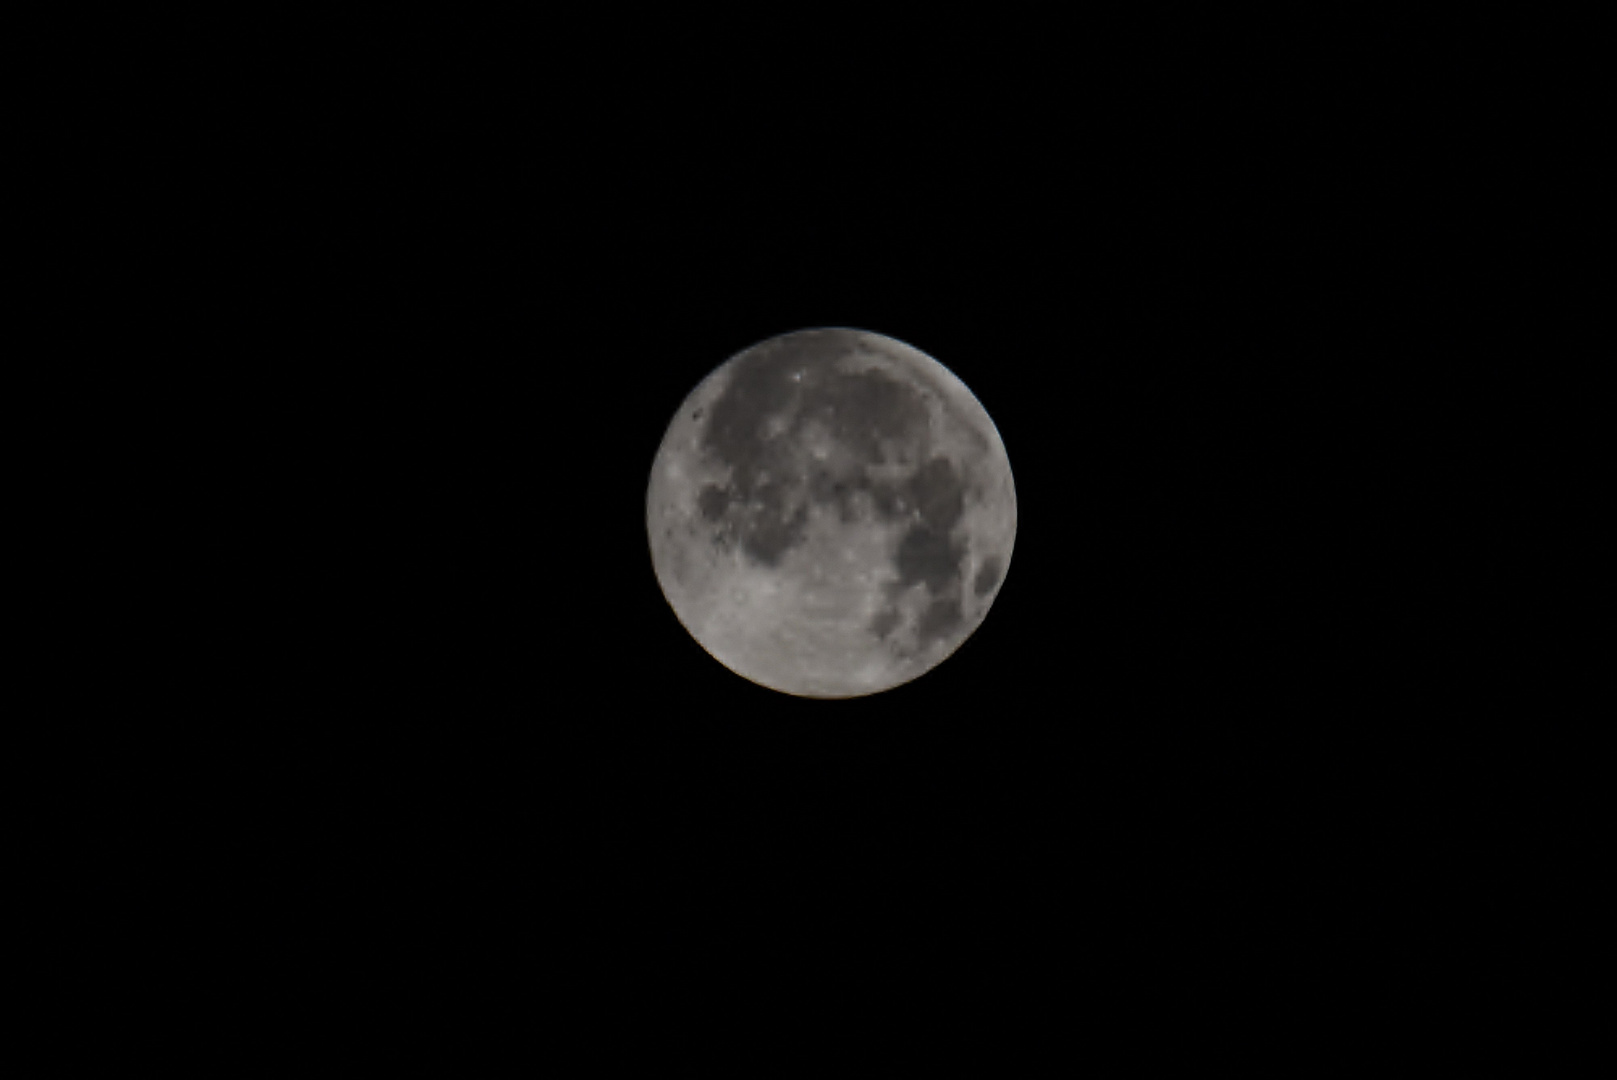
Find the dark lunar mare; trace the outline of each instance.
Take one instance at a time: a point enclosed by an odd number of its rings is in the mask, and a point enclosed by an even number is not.
[[[901,616],[895,609],[887,608],[879,612],[873,619],[869,627],[872,633],[879,639],[883,639],[896,628],[901,620]]]
[[[964,488],[950,461],[941,455],[931,459],[911,477],[907,485],[912,502],[924,523],[934,529],[946,532],[953,527],[963,513]]]
[[[703,518],[711,522],[717,522],[723,519],[724,514],[730,503],[730,496],[724,489],[716,485],[708,484],[700,492],[697,500],[698,508]]]
[[[942,595],[958,579],[961,565],[966,553],[965,546],[944,533],[923,524],[914,526],[901,538],[895,557],[895,567],[899,574],[898,588],[902,589],[921,582],[933,596]]]
[[[982,563],[975,578],[974,585],[974,592],[978,597],[982,597],[993,591],[999,582],[1002,572],[1002,565],[998,556],[989,556]]]
[[[960,602],[952,596],[934,599],[921,615],[917,627],[917,638],[923,646],[933,640],[947,636],[963,622]]]

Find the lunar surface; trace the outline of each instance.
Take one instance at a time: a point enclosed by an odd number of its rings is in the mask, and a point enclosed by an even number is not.
[[[989,416],[964,384],[941,364],[911,346],[876,333],[832,327],[792,332],[759,343],[723,363],[690,394],[668,428],[655,461],[647,495],[647,524],[654,567],[660,586],[681,623],[710,654],[743,678],[779,691],[807,697],[844,698],[879,692],[917,678],[947,658],[982,622],[1008,569],[1016,526],[1016,501],[1006,450]]]

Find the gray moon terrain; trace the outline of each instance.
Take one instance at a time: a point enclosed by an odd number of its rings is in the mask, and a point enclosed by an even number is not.
[[[987,412],[959,379],[924,352],[881,334],[842,328],[793,331],[753,345],[717,367],[688,397],[666,431],[654,464],[647,496],[647,525],[655,574],[679,621],[712,656],[745,679],[790,695],[843,699],[874,693],[911,681],[945,660],[981,624],[1008,569],[1016,527],[1016,499],[1006,450]]]

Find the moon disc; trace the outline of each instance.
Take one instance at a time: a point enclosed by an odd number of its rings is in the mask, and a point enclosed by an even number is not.
[[[793,331],[756,344],[724,362],[691,392],[668,427],[654,464],[647,495],[647,523],[653,564],[660,586],[679,620],[705,650],[736,673],[760,685],[799,696],[839,698],[875,693],[914,679],[944,661],[982,623],[1009,567],[1016,526],[1016,499],[1006,451],[993,422],[965,385],[941,364],[909,345],[877,333],[841,328]]]

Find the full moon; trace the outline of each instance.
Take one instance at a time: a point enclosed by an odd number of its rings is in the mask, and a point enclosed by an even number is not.
[[[736,674],[773,690],[808,698],[849,698],[883,691],[917,678],[948,658],[984,619],[1008,570],[1016,527],[1016,499],[1006,451],[995,425],[969,389],[943,365],[912,346],[880,334],[842,327],[783,333],[744,350],[719,366],[690,393],[667,429],[653,467],[647,495],[647,525],[653,564],[660,587],[680,622],[706,651]]]

